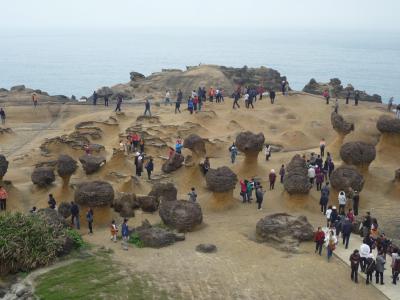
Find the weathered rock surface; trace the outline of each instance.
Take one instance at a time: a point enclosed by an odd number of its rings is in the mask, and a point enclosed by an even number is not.
[[[296,217],[285,213],[277,213],[275,214],[268,215],[258,221],[256,228],[256,237],[257,241],[269,243],[281,250],[293,252],[297,250],[300,242],[313,240],[314,232],[312,225],[310,224],[305,216],[300,216]]]
[[[205,178],[208,189],[214,192],[225,192],[230,191],[234,189],[238,180],[237,175],[228,167],[224,166],[217,169],[210,169],[207,173]]]
[[[284,187],[286,191],[290,194],[307,194],[312,187],[309,181],[307,174],[307,168],[304,159],[299,155],[295,155],[290,162],[287,167],[287,173],[284,179]]]
[[[81,163],[83,168],[88,175],[97,172],[106,162],[106,160],[104,156],[99,156],[89,155],[86,154],[78,158]]]
[[[9,163],[6,158],[5,156],[0,154],[0,180],[2,180],[4,176],[7,172]]]
[[[178,169],[183,166],[184,159],[183,155],[176,153],[162,165],[162,171],[166,173],[170,173],[177,170]]]
[[[211,244],[200,244],[196,246],[196,250],[197,252],[206,253],[212,253],[217,252],[217,247],[215,245]]]
[[[374,145],[361,142],[350,142],[343,144],[340,150],[340,154],[341,158],[346,164],[357,165],[368,165],[375,159],[376,155],[376,151]]]
[[[133,231],[133,233],[137,234],[142,243],[144,247],[158,248],[165,247],[171,245],[177,241],[181,241],[186,238],[182,235],[178,235],[172,232],[160,227],[155,227],[150,224],[146,219],[140,227],[136,227]]]
[[[204,140],[199,136],[195,134],[192,134],[190,135],[184,139],[184,142],[183,147],[189,149],[193,152],[197,154],[198,156],[202,156],[205,155],[206,151],[205,144]]]
[[[338,190],[342,190],[347,191],[349,187],[356,191],[361,191],[363,187],[364,183],[364,179],[363,177],[354,166],[348,165],[343,165],[333,171],[331,175],[330,180],[332,187]]]
[[[377,128],[381,133],[396,134],[400,134],[400,119],[397,119],[391,116],[386,115],[382,115],[378,120],[377,124]]]
[[[67,202],[61,202],[58,206],[58,212],[61,216],[65,218],[65,219],[70,217],[71,215],[71,204]]]
[[[136,196],[134,193],[118,193],[114,200],[113,205],[114,211],[119,212],[121,217],[126,218],[134,217],[135,213],[134,211],[140,207],[140,203],[137,201]]]
[[[331,117],[331,123],[333,127],[334,130],[340,134],[348,135],[351,131],[354,131],[354,124],[346,121],[344,119],[341,115],[335,112],[332,112]]]
[[[203,218],[202,211],[200,205],[197,203],[181,200],[174,201],[162,201],[160,208],[159,213],[162,220],[166,225],[181,232],[185,232],[194,230],[196,226],[201,225]]]
[[[39,167],[34,169],[33,173],[31,175],[31,179],[34,184],[40,187],[45,187],[51,184],[55,181],[55,178],[54,169],[50,167]]]
[[[92,181],[90,182],[85,182],[78,185],[75,193],[74,198],[76,203],[86,205],[92,207],[112,205],[114,198],[114,190],[112,186],[108,182],[100,181]]]
[[[158,208],[160,203],[159,200],[152,196],[137,196],[137,200],[142,211],[151,213],[157,211]]]
[[[57,171],[59,176],[63,178],[69,177],[70,176],[76,171],[77,167],[77,163],[71,156],[67,155],[61,155],[58,157],[57,166]]]
[[[250,154],[257,155],[262,150],[265,140],[264,134],[263,133],[255,134],[249,131],[245,131],[247,132],[241,132],[236,138],[235,144],[239,150],[247,155],[252,155]]]
[[[313,77],[306,86],[303,88],[303,92],[309,93],[311,94],[322,95],[325,90],[332,91],[333,95],[331,96],[336,96],[340,98],[345,98],[348,92],[352,93],[351,94],[351,98],[354,99],[355,92],[359,92],[358,93],[360,97],[359,100],[361,101],[376,102],[381,103],[382,101],[381,96],[376,94],[370,95],[365,92],[366,91],[355,90],[353,86],[349,84],[344,88],[340,80],[336,78],[331,79],[329,83],[321,83],[317,82]]]
[[[177,190],[174,184],[172,183],[163,183],[159,182],[161,183],[157,183],[152,186],[152,189],[148,195],[153,197],[159,201],[159,202],[164,201],[170,201],[177,200]]]

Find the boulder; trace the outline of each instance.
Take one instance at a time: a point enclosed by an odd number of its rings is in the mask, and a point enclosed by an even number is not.
[[[50,167],[36,167],[31,175],[31,179],[34,184],[40,187],[45,187],[51,184],[55,181],[55,178],[54,169]]]
[[[352,131],[354,131],[354,124],[346,121],[344,119],[341,115],[335,112],[332,112],[331,117],[331,123],[332,125],[334,130],[340,134],[346,135],[350,133]]]
[[[114,211],[119,212],[121,217],[125,218],[134,217],[134,214],[135,216],[134,210],[139,208],[140,207],[139,203],[136,198],[136,195],[133,193],[118,193],[114,200],[113,205]]]
[[[356,167],[349,165],[343,165],[333,171],[330,178],[330,181],[333,188],[339,191],[342,190],[347,191],[350,186],[353,190],[361,192],[364,184],[364,179],[362,175],[358,171]]]
[[[162,171],[166,173],[170,173],[180,168],[183,164],[184,160],[184,156],[180,154],[176,153],[162,165]]]
[[[152,196],[137,196],[137,200],[142,211],[151,213],[157,211],[158,208],[160,203],[159,204],[159,200]]]
[[[140,227],[134,228],[133,233],[137,234],[144,247],[159,248],[171,245],[175,243],[176,241],[180,241],[184,240],[184,236],[178,235],[172,232],[160,227],[155,227],[150,224],[146,219]]]
[[[80,163],[81,161],[82,166],[85,171],[87,175],[92,174],[98,171],[106,162],[106,161],[105,157],[101,156],[97,156],[85,154],[79,158]]]
[[[159,202],[164,201],[170,201],[177,200],[177,190],[174,184],[169,182],[167,183],[163,183],[159,182],[161,183],[157,183],[152,186],[152,189],[148,195],[153,197],[159,201]]]
[[[104,97],[106,96],[111,97],[113,94],[113,92],[111,88],[109,87],[103,87],[97,90],[98,97]]]
[[[77,167],[77,163],[71,156],[67,155],[61,155],[58,157],[57,166],[57,171],[59,176],[63,178],[67,178],[69,177],[76,171]]]
[[[278,249],[291,252],[296,251],[300,242],[313,240],[314,232],[312,225],[310,224],[305,216],[300,216],[296,217],[285,213],[278,213],[274,214],[268,215],[258,221],[256,228],[256,237],[257,241],[262,242],[270,243],[274,246],[278,247]]]
[[[0,154],[0,180],[2,180],[6,173],[8,169],[9,162],[7,161],[5,156]]]
[[[20,92],[25,90],[26,89],[25,85],[17,85],[12,87],[11,86],[10,91],[16,92]]]
[[[350,142],[343,144],[340,150],[340,154],[341,158],[346,164],[357,165],[368,165],[375,159],[376,155],[376,151],[374,145],[362,142]]]
[[[66,219],[70,217],[71,215],[71,204],[67,202],[61,202],[58,206],[58,213],[63,217]]]
[[[224,166],[216,169],[209,169],[205,177],[208,189],[214,192],[221,192],[219,193],[230,191],[234,189],[238,180],[237,175],[228,167]]]
[[[378,130],[382,133],[395,134],[400,134],[400,120],[388,115],[382,115],[378,120],[376,125]]]
[[[217,247],[215,245],[211,244],[200,244],[196,246],[196,250],[197,252],[206,253],[213,253],[217,251]]]
[[[286,191],[290,194],[307,194],[312,187],[310,183],[307,175],[308,171],[304,159],[299,155],[295,155],[290,162],[287,167],[287,173],[284,179],[284,187]]]
[[[192,134],[190,135],[184,139],[184,142],[183,147],[189,149],[193,152],[199,156],[204,156],[206,152],[205,143],[203,139],[199,136],[195,134]]]
[[[114,198],[114,190],[112,186],[108,182],[100,181],[91,181],[89,182],[85,182],[78,185],[75,193],[74,198],[76,203],[86,205],[92,207],[112,205]]]
[[[132,81],[136,81],[140,80],[145,79],[145,76],[142,74],[138,72],[133,71],[131,72],[130,73],[130,80]]]
[[[236,143],[237,148],[247,156],[248,155],[255,155],[257,156],[260,151],[262,151],[263,146],[265,141],[265,138],[263,133],[255,134],[249,131],[245,131],[247,132],[241,132],[236,138],[235,145]]]
[[[181,232],[191,231],[197,226],[201,224],[203,219],[202,211],[200,206],[198,203],[181,200],[176,200],[174,201],[163,201],[160,207],[159,214],[163,222],[168,226]]]

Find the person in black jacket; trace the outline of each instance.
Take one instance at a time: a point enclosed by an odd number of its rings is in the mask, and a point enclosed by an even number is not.
[[[151,174],[154,169],[153,159],[151,157],[150,160],[148,162],[145,167],[148,175],[148,179],[150,180],[151,178]]]
[[[275,99],[276,95],[275,91],[271,89],[269,93],[271,104],[274,104]]]
[[[351,233],[352,233],[353,225],[348,218],[346,218],[343,223],[342,226],[342,230],[343,244],[345,245],[345,249],[348,249],[348,246]]]
[[[56,201],[52,194],[49,194],[49,197],[48,202],[49,208],[54,209],[56,208]]]
[[[360,257],[359,252],[358,250],[354,250],[350,257],[351,267],[351,280],[355,282],[356,283],[358,283],[358,271],[360,263]]]
[[[366,284],[368,285],[372,280],[372,275],[375,270],[375,261],[373,257],[372,252],[369,257],[366,260],[366,266],[365,270],[366,276]]]
[[[79,212],[79,208],[77,204],[72,201],[71,204],[71,210],[70,208],[71,214],[71,223],[72,225],[76,225],[76,227],[79,231],[80,227]]]

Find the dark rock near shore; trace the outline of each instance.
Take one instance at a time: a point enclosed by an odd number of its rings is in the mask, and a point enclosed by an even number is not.
[[[382,115],[378,120],[377,124],[377,128],[381,133],[396,134],[400,134],[400,120],[388,115]]]
[[[63,178],[71,176],[76,170],[77,168],[77,163],[71,156],[67,155],[61,155],[58,157],[57,166],[57,171],[59,176]]]
[[[152,189],[148,195],[153,197],[159,201],[159,202],[164,201],[170,201],[177,200],[177,190],[174,184],[172,183],[163,183],[159,182],[161,183],[157,183],[152,186]]]
[[[162,220],[166,225],[181,232],[185,232],[194,230],[196,226],[201,225],[203,218],[202,211],[200,205],[197,203],[181,200],[174,201],[162,201],[160,208],[159,213]]]
[[[145,76],[142,74],[138,72],[133,71],[131,72],[130,73],[130,80],[133,81],[137,81],[143,79],[145,79]]]
[[[166,173],[170,173],[174,171],[175,171],[181,167],[182,167],[184,160],[184,156],[178,153],[174,153],[174,155],[165,162],[162,166],[162,171]]]
[[[205,144],[204,140],[199,136],[195,134],[192,134],[190,135],[184,139],[184,142],[183,147],[189,149],[193,152],[200,156],[205,155],[206,151]]]
[[[34,184],[40,187],[45,187],[51,184],[55,181],[55,178],[54,169],[50,167],[39,167],[34,169],[33,173],[31,175],[31,179]]]
[[[114,190],[112,186],[108,182],[100,181],[92,181],[90,182],[85,182],[78,185],[75,193],[74,198],[76,203],[86,205],[92,207],[112,205],[114,198]]]
[[[217,169],[210,169],[207,173],[205,178],[208,189],[214,192],[225,192],[230,191],[234,189],[238,180],[237,175],[228,167],[224,166]]]
[[[313,240],[314,232],[312,225],[310,224],[305,216],[300,216],[296,217],[285,213],[275,213],[267,216],[259,220],[256,227],[256,237],[257,241],[269,243],[281,250],[292,252],[297,250],[300,242]]]
[[[85,154],[79,158],[79,160],[81,163],[83,168],[88,175],[96,172],[106,163],[106,159],[102,156],[98,156],[90,155]]]
[[[284,187],[286,191],[290,194],[307,194],[312,187],[309,181],[307,174],[308,171],[304,159],[299,155],[295,155],[290,162],[287,167],[287,173],[284,179]]]
[[[354,124],[346,121],[344,119],[341,115],[335,112],[332,112],[331,117],[331,123],[333,127],[334,130],[340,134],[348,135],[351,131],[354,131]]]
[[[360,192],[364,185],[364,178],[359,172],[356,167],[349,165],[343,165],[333,171],[330,178],[330,182],[333,188],[339,191],[343,190],[344,191],[348,191],[349,187],[356,191]]]
[[[8,169],[9,163],[6,158],[5,156],[0,154],[0,180],[2,180],[5,175],[6,174]]]
[[[376,151],[374,145],[361,142],[349,142],[341,146],[340,155],[342,159],[346,164],[357,165],[368,165],[375,159],[376,155]]]

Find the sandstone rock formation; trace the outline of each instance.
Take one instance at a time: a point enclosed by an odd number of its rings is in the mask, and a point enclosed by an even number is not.
[[[51,184],[55,181],[55,178],[54,169],[50,167],[36,167],[31,175],[31,179],[34,184],[40,187],[45,187]]]
[[[377,128],[381,133],[386,134],[400,134],[400,120],[388,115],[382,115],[378,120],[377,124]]]
[[[376,155],[376,151],[374,145],[361,142],[348,142],[341,147],[340,152],[341,159],[347,164],[361,166],[367,166],[375,159]]]
[[[333,171],[330,178],[330,182],[333,188],[340,191],[340,190],[347,191],[350,186],[353,190],[361,192],[364,184],[364,179],[363,177],[354,166],[348,165],[343,165]]]
[[[163,222],[168,226],[181,232],[185,232],[194,230],[196,226],[200,225],[202,223],[203,217],[202,211],[200,205],[197,203],[181,200],[176,200],[174,201],[163,201],[160,207],[159,214]]]
[[[0,180],[2,180],[6,173],[8,169],[9,162],[7,160],[5,156],[0,154]]]
[[[116,212],[119,212],[121,217],[126,218],[134,217],[135,213],[134,211],[140,207],[140,203],[136,200],[136,195],[132,193],[118,193],[113,202],[113,207]]]
[[[108,182],[102,181],[91,181],[89,182],[85,182],[78,185],[75,191],[74,198],[76,203],[86,205],[92,207],[112,205],[114,198],[114,190],[112,186]]]
[[[235,188],[237,181],[238,181],[237,176],[229,167],[224,166],[217,169],[209,169],[205,177],[207,186],[209,190],[219,193],[231,191]]]
[[[312,187],[309,181],[307,174],[307,168],[304,159],[297,154],[292,159],[288,165],[286,171],[288,172],[284,178],[284,187],[286,191],[290,194],[307,194]]]
[[[46,92],[39,89],[34,89],[28,88],[23,85],[17,85],[10,88],[10,90],[5,89],[1,88],[0,91],[0,102],[10,101],[15,104],[20,105],[18,104],[32,105],[32,94],[35,93],[38,95],[40,104],[45,104],[49,103],[56,104],[61,104],[73,101],[67,97],[63,95],[57,95],[51,96]],[[1,100],[5,98],[7,100]]]
[[[184,139],[184,142],[183,147],[191,150],[193,153],[199,157],[204,156],[206,153],[205,143],[203,139],[199,136],[195,134],[192,134],[190,135]]]
[[[313,240],[314,232],[312,225],[310,224],[305,216],[300,216],[296,217],[285,213],[275,213],[267,216],[259,220],[256,226],[256,237],[257,241],[262,242],[270,243],[274,246],[278,247],[278,249],[291,252],[296,251],[300,242]]]
[[[63,217],[66,219],[70,217],[71,215],[71,204],[67,202],[61,202],[58,206],[58,213]]]
[[[106,163],[106,159],[102,156],[97,156],[84,154],[83,156],[79,157],[79,161],[81,162],[82,166],[85,171],[87,175],[92,174],[96,172]]]
[[[157,211],[158,208],[160,203],[159,204],[159,200],[152,196],[137,196],[137,202],[138,202],[141,209],[145,212],[149,212],[151,213]]]
[[[61,155],[58,157],[57,166],[57,172],[60,177],[63,178],[64,182],[66,183],[68,182],[71,175],[76,171],[77,167],[77,163],[73,158],[68,155]]]
[[[352,131],[354,131],[354,124],[346,121],[344,119],[341,115],[335,112],[332,112],[331,117],[331,123],[333,127],[334,130],[338,133],[342,135],[346,135],[350,133]]]
[[[134,228],[133,233],[137,234],[144,247],[159,248],[168,246],[173,244],[177,241],[182,241],[185,239],[184,235],[178,235],[172,232],[160,227],[154,227],[146,220],[142,222],[142,226]]]
[[[172,183],[163,183],[159,182],[161,183],[157,183],[152,186],[152,189],[148,195],[153,197],[159,201],[159,202],[164,201],[170,201],[177,200],[177,190],[174,184]]]
[[[360,101],[376,102],[381,103],[382,101],[381,96],[377,95],[378,94],[368,95],[365,91],[355,90],[351,84],[349,84],[344,88],[340,80],[336,78],[331,79],[329,83],[321,83],[317,82],[313,77],[303,89],[303,92],[309,93],[311,94],[322,95],[325,90],[334,92],[332,96],[336,96],[340,98],[345,98],[348,92],[352,93],[351,94],[351,98],[354,99],[355,92],[358,92],[360,97]]]
[[[166,173],[170,173],[177,170],[178,169],[183,165],[184,159],[183,155],[176,153],[162,165],[162,171]]]
[[[243,152],[245,154],[246,160],[246,164],[252,163],[257,161],[257,158],[260,151],[262,151],[263,146],[265,141],[265,138],[263,133],[255,134],[249,131],[245,131],[247,132],[241,132],[236,138],[236,139],[235,143],[239,151]]]

